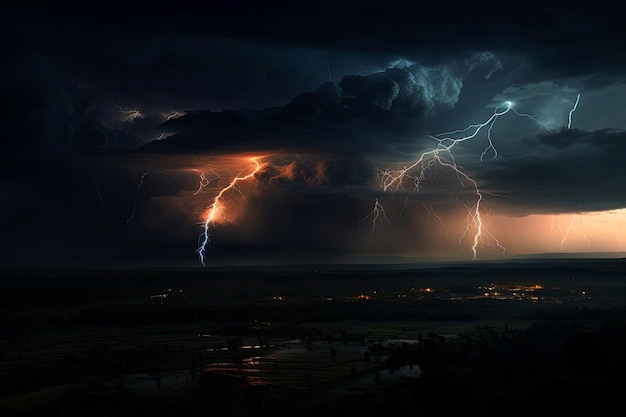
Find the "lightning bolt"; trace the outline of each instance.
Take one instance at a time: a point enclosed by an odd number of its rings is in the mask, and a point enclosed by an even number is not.
[[[376,226],[379,220],[384,222],[385,224],[390,225],[391,222],[387,216],[384,208],[377,198],[373,208],[368,215],[359,222],[359,226],[364,223],[370,218],[372,219],[372,223],[371,232],[373,234],[376,228]]]
[[[136,212],[138,201],[142,186],[146,177],[150,172],[149,170],[141,173],[142,174],[138,183],[137,188],[134,199],[133,208],[131,213],[129,217],[127,218],[126,223],[129,224],[133,219]]]
[[[584,213],[579,209],[578,213],[573,213],[567,228],[564,234],[561,234],[562,238],[560,245],[562,251],[564,251],[567,239],[569,238],[571,232],[577,216],[580,217],[580,222],[582,226],[581,232],[580,232],[582,236],[586,243],[587,248],[590,249],[591,243],[586,233],[586,223]]]
[[[127,109],[120,106],[114,103],[112,103],[114,106],[118,108],[118,112],[122,113],[126,115],[123,120],[125,121],[123,122],[129,122],[134,120],[137,118],[142,117],[142,115],[139,109]]]
[[[499,155],[492,139],[492,130],[497,119],[506,114],[512,112],[520,117],[528,118],[549,130],[545,124],[532,115],[518,112],[511,101],[507,101],[495,108],[491,116],[482,123],[472,124],[464,128],[431,136],[425,136],[437,142],[435,147],[422,153],[416,160],[399,168],[378,169],[379,187],[383,192],[390,192],[401,191],[405,189],[405,182],[409,181],[412,185],[412,192],[418,192],[422,189],[423,184],[437,167],[447,168],[455,174],[461,186],[470,188],[475,197],[473,202],[464,204],[467,211],[466,222],[459,244],[473,231],[471,242],[472,260],[476,259],[479,245],[483,243],[496,248],[505,254],[505,248],[486,227],[482,214],[485,202],[483,193],[480,188],[477,181],[460,168],[455,159],[453,149],[458,144],[476,138],[482,130],[486,130],[487,146],[480,155],[481,164],[486,155],[490,153],[494,159]],[[384,209],[377,198],[373,209],[361,222],[371,219],[373,229],[378,219],[386,217]]]
[[[137,113],[132,113],[128,115],[130,116],[126,118],[125,121],[133,120],[138,117],[142,116],[139,110],[125,110],[129,112],[133,111]],[[171,133],[161,132],[150,140],[154,141],[158,141],[166,138],[171,135]],[[169,114],[166,118],[166,122],[184,115],[184,113],[180,113],[175,111],[174,112]],[[132,116],[132,118],[128,118]]]
[[[587,245],[587,249],[590,250],[591,244],[591,243],[586,233],[586,229],[587,225],[585,219],[585,217],[582,211],[579,211],[580,213],[582,225],[582,232],[581,230],[582,235],[585,240]]]
[[[550,232],[551,236],[553,234],[557,224],[558,224],[558,220],[555,216],[554,214],[551,215],[550,228]],[[560,226],[559,229],[560,231]]]
[[[260,170],[261,166],[256,157],[251,159],[254,164],[254,170],[246,175],[242,175],[243,172],[238,175],[214,197],[212,202],[208,209],[206,217],[202,223],[203,231],[199,238],[199,246],[197,252],[201,263],[205,267],[206,252],[211,242],[209,231],[210,227],[215,224],[218,218],[226,219],[224,197],[227,192],[233,190],[241,193],[240,183],[254,177],[255,174]],[[208,184],[206,177],[202,171],[201,176],[199,189],[196,194],[202,191]]]
[[[534,116],[530,114],[524,113],[520,113],[514,108],[512,108],[512,110],[516,115],[521,117],[528,118],[534,121],[538,124],[542,126],[547,132],[551,133],[553,132],[548,125]]]
[[[168,121],[172,119],[177,118],[183,114],[181,114],[176,111],[167,116],[166,121]]]
[[[577,108],[580,98],[580,93],[578,93],[577,96],[575,103],[573,107],[570,111],[568,117],[568,129],[571,129],[572,120],[572,116],[575,111]]]
[[[199,172],[200,172],[200,178],[198,188],[194,193],[194,195],[197,195],[203,193],[204,189],[205,188],[209,185],[212,180],[215,180],[221,178],[221,177],[215,170],[211,169],[211,173],[212,173],[216,176],[212,178],[211,179],[207,178],[206,173],[203,171],[193,170]]]
[[[561,246],[561,251],[565,251],[564,250],[565,243],[568,238],[570,233],[576,217],[576,213],[574,213],[562,238],[560,246]]]

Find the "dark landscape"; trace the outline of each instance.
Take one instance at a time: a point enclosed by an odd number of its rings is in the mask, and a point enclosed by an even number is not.
[[[399,267],[339,265],[170,270],[62,270],[26,269],[6,270],[2,272],[0,363],[0,413],[4,416],[212,415],[307,416],[386,415],[392,413],[419,415],[604,415],[623,408],[626,370],[626,262],[622,259],[527,260],[504,263],[464,263],[435,266],[404,265]]]

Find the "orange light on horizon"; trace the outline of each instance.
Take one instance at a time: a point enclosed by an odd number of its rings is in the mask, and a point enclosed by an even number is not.
[[[507,249],[507,253],[514,254],[559,253],[626,252],[626,209],[618,209],[598,212],[550,214],[534,214],[522,217],[487,215],[491,230],[497,235]]]

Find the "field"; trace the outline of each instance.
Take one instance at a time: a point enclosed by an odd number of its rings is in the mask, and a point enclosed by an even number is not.
[[[2,274],[0,362],[0,414],[20,416],[41,415],[183,415],[211,409],[212,415],[367,415],[392,410],[434,415],[444,407],[469,415],[500,415],[504,407],[509,415],[554,415],[554,409],[593,412],[615,405],[626,374],[626,362],[621,353],[626,345],[626,264],[621,259],[500,264],[457,265],[440,268],[321,267],[232,270],[162,270],[84,271],[10,270]],[[580,404],[562,403],[565,397],[585,394]]]

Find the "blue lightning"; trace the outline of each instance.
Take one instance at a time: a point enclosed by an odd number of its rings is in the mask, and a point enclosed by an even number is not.
[[[412,192],[420,192],[424,183],[437,166],[448,169],[454,173],[463,188],[469,188],[474,196],[473,201],[464,203],[467,213],[465,227],[459,241],[459,246],[473,230],[471,241],[472,260],[476,259],[479,245],[486,244],[506,254],[506,250],[504,246],[486,227],[483,216],[485,202],[484,193],[480,188],[478,182],[462,169],[456,162],[453,150],[457,144],[475,139],[482,131],[486,131],[487,145],[480,155],[480,163],[490,153],[494,160],[498,155],[492,136],[492,130],[497,120],[510,112],[520,117],[530,119],[549,131],[545,123],[530,114],[518,112],[511,101],[506,101],[493,109],[495,110],[485,122],[472,124],[462,129],[426,136],[437,143],[435,147],[422,153],[419,158],[410,163],[397,168],[378,169],[379,187],[382,192],[395,192],[405,190],[407,180],[412,186]],[[382,205],[377,198],[373,208],[361,222],[371,219],[373,231],[378,219],[388,219]],[[430,217],[433,208],[427,210]]]
[[[568,129],[571,129],[572,120],[572,116],[575,111],[577,108],[580,98],[580,93],[578,93],[577,96],[575,103],[573,107],[570,111],[568,117]]]

